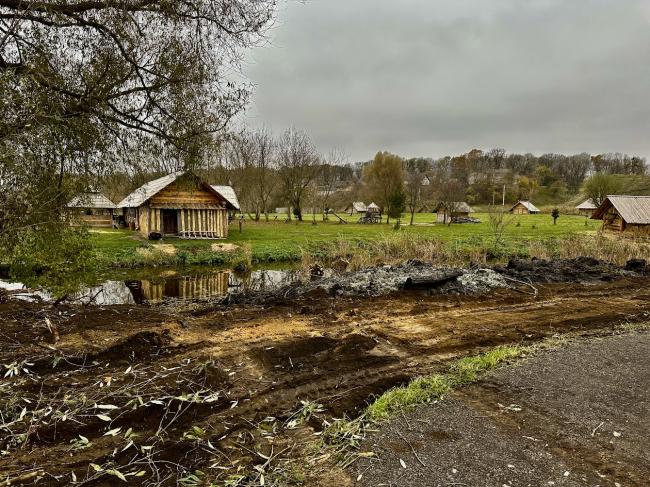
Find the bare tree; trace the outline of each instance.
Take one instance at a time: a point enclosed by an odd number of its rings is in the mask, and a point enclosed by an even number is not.
[[[254,174],[251,183],[254,189],[256,202],[256,219],[259,220],[260,216],[260,211],[264,213],[266,221],[268,221],[268,209],[270,200],[276,186],[277,178],[277,174],[275,170],[276,143],[268,130],[264,129],[259,129],[252,134],[252,140],[256,150]]]
[[[326,210],[329,208],[331,195],[336,191],[340,176],[340,167],[345,161],[347,157],[342,150],[337,148],[330,151],[325,162],[321,168],[318,180],[318,201],[323,213],[323,221],[328,220],[328,214]]]
[[[465,201],[466,197],[466,188],[463,183],[455,179],[451,179],[442,177],[437,182],[438,208],[442,207],[444,211],[444,221],[450,225],[454,216],[459,210],[461,206]]]
[[[514,215],[509,214],[502,208],[491,206],[490,205],[488,213],[488,222],[493,238],[494,249],[499,249],[503,243],[505,231],[514,222]]]
[[[302,221],[302,208],[303,200],[309,187],[313,184],[319,173],[320,167],[320,160],[314,145],[308,135],[304,132],[292,128],[286,130],[280,139],[278,145],[278,173],[282,186],[284,196],[289,205],[289,217],[290,221],[292,208],[298,220]]]
[[[413,225],[415,212],[421,207],[423,199],[423,181],[425,178],[425,174],[420,171],[416,166],[407,164],[406,171],[405,187],[406,205],[410,214],[410,225]]]

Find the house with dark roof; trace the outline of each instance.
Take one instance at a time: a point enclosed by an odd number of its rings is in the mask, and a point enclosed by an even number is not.
[[[211,185],[203,181],[190,171],[178,171],[146,183],[122,200],[117,206],[122,209],[124,219],[128,227],[148,237],[155,235],[161,236],[168,235],[186,238],[226,238],[228,234],[228,211],[237,210],[239,205],[233,190],[232,194],[224,190],[228,197]]]
[[[71,223],[74,225],[81,223],[90,227],[105,228],[109,228],[113,227],[113,213],[116,205],[103,194],[95,190],[91,190],[72,199],[67,205],[68,210],[71,217]]]
[[[603,221],[603,229],[640,235],[650,235],[650,196],[609,195],[603,202],[594,212],[591,218]]]

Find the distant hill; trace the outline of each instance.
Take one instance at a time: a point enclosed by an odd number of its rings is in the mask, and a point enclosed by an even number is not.
[[[620,192],[622,194],[640,196],[650,195],[650,175],[614,175],[619,182],[622,189]]]

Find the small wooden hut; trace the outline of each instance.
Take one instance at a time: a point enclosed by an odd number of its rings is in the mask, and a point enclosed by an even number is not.
[[[593,214],[591,218],[603,221],[603,229],[629,233],[637,235],[642,235],[646,236],[650,235],[650,196],[635,196],[613,195],[607,197]]]
[[[84,224],[90,227],[101,228],[113,228],[113,213],[117,206],[100,192],[93,190],[73,198],[67,205],[72,217],[72,224]]]
[[[449,223],[452,218],[464,217],[467,218],[475,211],[465,202],[454,202],[451,204],[439,203],[434,209],[434,213],[437,213],[436,220],[439,223]]]
[[[540,210],[532,203],[529,201],[525,201],[519,200],[509,211],[510,213],[515,214],[539,214]]]
[[[373,202],[367,206],[366,211],[367,212],[374,214],[380,214],[381,212],[381,210],[379,206]]]
[[[359,214],[364,214],[366,213],[368,209],[364,202],[354,202],[344,209],[344,212],[350,214],[348,215]]]
[[[587,199],[579,205],[575,207],[579,214],[584,216],[591,217],[595,211],[598,207],[595,204],[592,199]]]
[[[136,190],[119,203],[118,207],[122,208],[125,221],[128,226],[146,236],[154,234],[178,236],[184,238],[226,238],[228,234],[228,211],[236,209],[234,205],[212,186],[204,182],[190,171],[179,171],[149,182]]]

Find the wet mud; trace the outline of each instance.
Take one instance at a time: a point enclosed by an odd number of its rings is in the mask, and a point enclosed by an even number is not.
[[[538,279],[544,273],[515,266],[494,272],[535,284],[537,296],[509,287],[494,287],[479,294],[439,293],[403,290],[377,296],[365,294],[353,296],[314,290],[289,299],[284,295],[262,302],[212,305],[185,311],[139,306],[71,307],[48,308],[41,304],[8,302],[0,305],[3,324],[0,336],[0,364],[17,364],[19,374],[7,374],[0,382],[2,417],[0,480],[16,478],[37,471],[40,485],[69,485],[73,474],[87,485],[116,485],[108,469],[127,475],[129,485],[177,485],[179,479],[198,469],[218,485],[233,475],[244,475],[267,462],[268,455],[300,455],[287,446],[295,435],[310,437],[323,422],[345,415],[355,418],[373,397],[418,375],[444,370],[450,360],[503,344],[530,343],[558,334],[571,333],[577,336],[605,334],[620,323],[647,320],[650,315],[650,279],[642,273],[615,269],[613,279],[604,279],[606,272],[587,266],[567,282]],[[320,405],[318,411],[297,428],[286,427],[308,403]],[[45,317],[57,329],[58,339],[53,341]],[[93,445],[84,448],[82,436]]]

